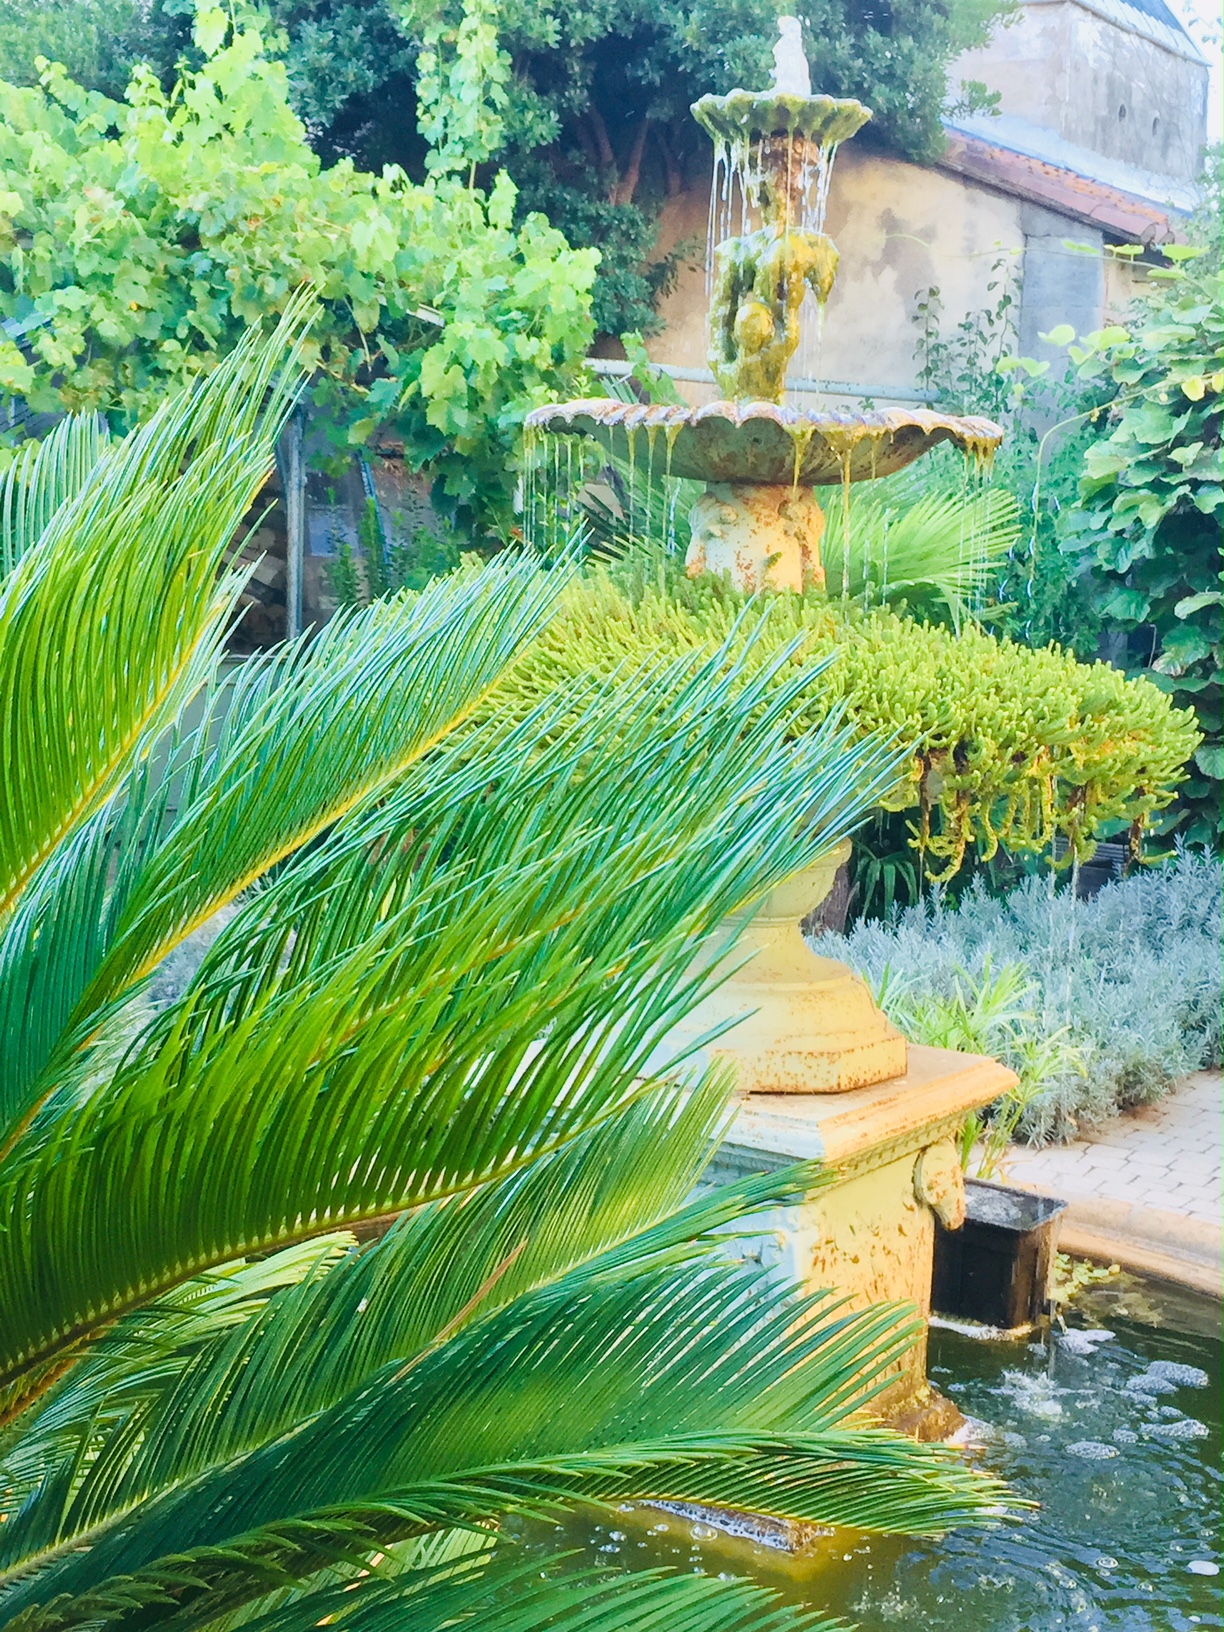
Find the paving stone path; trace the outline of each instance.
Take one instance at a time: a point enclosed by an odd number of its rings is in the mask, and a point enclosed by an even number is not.
[[[1224,1087],[1220,1072],[1202,1072],[1187,1079],[1158,1104],[1133,1110],[1069,1145],[1038,1150],[1015,1147],[1007,1154],[1006,1175],[1010,1183],[1061,1197],[1071,1203],[1061,1234],[1071,1251],[1115,1252],[1121,1261],[1172,1274],[1180,1257],[1197,1265],[1187,1282],[1212,1291],[1220,1278],[1215,1268],[1224,1250]]]

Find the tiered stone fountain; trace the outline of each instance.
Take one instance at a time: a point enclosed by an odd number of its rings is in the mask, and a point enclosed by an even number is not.
[[[812,95],[796,18],[781,19],[773,89],[703,97],[691,110],[716,146],[713,220],[727,223],[737,201],[743,230],[716,244],[710,320],[710,363],[725,398],[697,408],[585,399],[538,409],[528,419],[539,434],[590,436],[631,461],[644,438],[653,469],[707,483],[691,514],[688,573],[728,572],[739,588],[820,592],[825,578],[821,549],[825,518],[812,488],[853,483],[891,474],[945,440],[980,461],[996,449],[1003,433],[990,421],[902,408],[859,414],[785,406],[786,369],[800,342],[800,311],[810,294],[823,305],[837,272],[838,252],[821,229],[834,154],[872,115],[860,102]],[[743,1106],[719,1164],[728,1173],[819,1157],[836,1169],[837,1183],[794,1210],[762,1222],[791,1271],[808,1284],[843,1288],[858,1304],[906,1298],[928,1313],[935,1215],[954,1228],[964,1219],[964,1190],[954,1136],[969,1111],[994,1099],[1014,1082],[1012,1074],[993,1060],[909,1045],[878,1008],[864,982],[841,963],[814,955],[800,934],[799,921],[824,898],[847,846],[771,893],[746,926],[734,925],[737,957],[754,950],[752,959],[692,1020],[696,1028],[736,1018],[714,1051],[736,1062]],[[888,1400],[888,1417],[929,1438],[947,1432],[959,1415],[925,1385],[925,1350],[915,1352]]]

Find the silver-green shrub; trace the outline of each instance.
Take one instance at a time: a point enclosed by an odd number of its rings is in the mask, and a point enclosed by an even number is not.
[[[1076,900],[1068,887],[1033,876],[1004,899],[993,899],[975,885],[954,905],[939,893],[883,922],[862,923],[845,936],[821,936],[820,952],[843,958],[867,977],[887,1010],[915,1041],[973,1048],[996,1054],[1022,1072],[1037,1057],[1048,1062],[1027,1089],[1018,1134],[1034,1144],[1072,1136],[1082,1122],[1098,1122],[1127,1107],[1157,1100],[1178,1077],[1221,1062],[1221,958],[1224,876],[1219,858],[1185,850],[1168,863],[1107,885],[1091,900]]]

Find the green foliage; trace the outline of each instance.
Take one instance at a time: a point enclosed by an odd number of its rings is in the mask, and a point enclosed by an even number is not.
[[[484,1632],[639,1628],[649,1620],[694,1632],[819,1632],[816,1614],[781,1610],[760,1587],[677,1575],[565,1576],[497,1541],[498,1518],[596,1502],[685,1500],[821,1523],[929,1534],[997,1513],[1000,1491],[954,1455],[852,1422],[920,1328],[896,1307],[852,1314],[825,1295],[782,1285],[737,1252],[736,1223],[825,1182],[808,1167],[690,1196],[730,1115],[730,1083],[669,1056],[664,1042],[718,978],[693,969],[694,948],[721,923],[840,840],[892,778],[894,756],[831,725],[789,748],[785,729],[811,678],[778,660],[749,673],[718,652],[650,664],[614,685],[583,678],[521,721],[471,719],[550,616],[568,572],[508,558],[338,617],[321,633],[223,672],[223,638],[244,582],[223,567],[234,526],[262,487],[311,351],[300,300],[269,343],[254,335],[122,441],[66,430],[55,455],[23,464],[0,612],[0,753],[7,771],[0,841],[0,1596],[6,1626],[32,1632],[196,1625],[478,1626]]]
[[[817,596],[764,595],[749,603],[720,578],[687,579],[671,557],[634,555],[609,567],[592,566],[563,598],[561,614],[522,658],[498,691],[496,709],[521,712],[549,695],[565,676],[614,673],[626,661],[679,651],[714,651],[725,639],[745,648],[745,661],[754,668],[801,638],[787,668],[835,660],[794,720],[798,734],[835,716],[840,704],[856,736],[894,741],[908,750],[903,777],[881,802],[888,809],[912,812],[910,842],[922,864],[945,879],[954,876],[971,853],[988,860],[999,849],[1040,854],[1062,835],[1071,845],[1063,863],[1091,854],[1095,838],[1118,823],[1141,825],[1170,802],[1199,739],[1190,713],[1173,708],[1167,696],[1146,680],[1130,680],[1106,664],[1084,665],[1056,648],[1029,650],[972,625],[956,630],[916,622],[884,609],[864,613]],[[754,644],[747,632],[760,624]]]
[[[1106,382],[1117,395],[1084,456],[1079,505],[1062,516],[1062,547],[1085,574],[1093,606],[1104,626],[1128,633],[1130,664],[1196,714],[1204,739],[1170,823],[1191,842],[1219,842],[1224,826],[1221,820],[1221,646],[1221,526],[1224,495],[1221,444],[1224,373],[1224,308],[1218,271],[1202,267],[1195,252],[1168,249],[1171,266],[1154,269],[1127,325],[1104,330],[1070,349],[1082,380]]]
[[[124,429],[184,381],[213,367],[250,325],[267,328],[301,285],[312,283],[323,301],[310,349],[315,407],[338,446],[360,445],[380,426],[402,436],[409,464],[435,477],[440,508],[505,534],[512,524],[514,452],[523,413],[569,386],[590,341],[589,294],[596,259],[591,251],[574,251],[536,215],[514,226],[515,190],[500,175],[487,196],[442,173],[421,187],[396,170],[363,175],[348,160],[322,169],[289,102],[285,67],[266,54],[259,24],[251,14],[201,10],[195,28],[203,65],[167,95],[149,72],[137,71],[124,106],[83,91],[50,66],[36,89],[8,89],[0,132],[0,314],[47,320],[30,334],[31,362],[10,342],[0,348],[0,388],[47,410],[100,411]],[[437,111],[442,171],[471,134],[452,128],[444,95]]]
[[[148,63],[160,78],[171,75],[176,61],[191,45],[190,6],[175,2],[150,5],[144,0],[0,0],[0,78],[18,85],[37,84],[36,59],[41,56],[65,65],[73,79],[110,97],[122,98],[136,63]]]
[[[822,937],[818,950],[850,962],[880,991],[886,1008],[914,1039],[999,1055],[1021,1075],[1020,1089],[995,1108],[995,1122],[983,1131],[988,1163],[1013,1134],[1035,1143],[1074,1136],[1081,1122],[1097,1123],[1129,1107],[1158,1100],[1185,1073],[1219,1065],[1221,1057],[1221,992],[1222,874],[1219,859],[1183,849],[1175,858],[1106,885],[1090,900],[1077,900],[1069,887],[1055,890],[1050,876],[1029,878],[1003,898],[990,898],[978,880],[956,902],[939,890],[885,922],[859,923],[848,935]]]
[[[429,103],[439,62],[452,75],[461,33],[484,54],[475,82],[488,91],[491,68],[506,100],[493,111],[504,137],[499,151],[489,124],[473,148],[454,132],[469,159],[485,147],[520,188],[520,214],[540,209],[574,246],[597,246],[602,257],[595,289],[595,320],[603,333],[655,330],[657,298],[677,264],[655,252],[658,213],[664,200],[710,174],[710,148],[687,114],[690,103],[706,91],[768,85],[775,11],[743,0],[589,0],[563,7],[550,0],[502,0],[494,12],[452,0],[268,0],[264,8],[283,35],[284,62],[294,109],[308,122],[315,150],[331,162],[348,155],[375,171],[390,161],[421,175],[427,141],[439,146],[428,109],[418,117],[417,99]],[[949,68],[962,51],[985,40],[992,22],[1012,8],[1009,0],[896,0],[888,7],[863,7],[846,0],[805,0],[799,8],[819,90],[862,98],[876,113],[868,139],[923,162],[942,152],[941,109],[949,98],[966,107],[983,105],[975,87],[950,83]],[[180,0],[49,0],[56,23],[46,22],[47,0],[0,0],[0,72],[16,83],[30,83],[36,54],[63,61],[78,82],[120,97],[131,65],[147,59],[167,89],[185,40]]]
[[[961,1132],[962,1165],[983,1180],[996,1178],[1008,1147],[1056,1081],[1062,1091],[1087,1077],[1085,1048],[1072,1041],[1068,1024],[1048,1030],[1032,1001],[1039,991],[1023,962],[1013,962],[996,969],[988,952],[976,972],[954,966],[938,990],[928,981],[899,978],[890,965],[885,968],[877,985],[877,1000],[910,1040],[931,1046],[996,1057],[1016,1071],[1019,1081],[986,1111],[970,1114]]]
[[[986,289],[989,304],[969,312],[949,330],[940,289],[932,287],[917,301],[919,379],[934,395],[935,405],[949,412],[983,414],[1001,424],[1007,434],[988,475],[988,486],[1013,495],[1019,507],[1020,538],[988,585],[982,614],[999,630],[1032,646],[1056,641],[1082,656],[1095,655],[1102,625],[1077,584],[1077,567],[1059,547],[1058,517],[1077,498],[1082,455],[1092,439],[1091,410],[1107,401],[1109,393],[1069,378],[1052,378],[1048,364],[1014,356],[1019,293],[1017,269],[1007,256],[994,262]],[[906,476],[907,486],[924,492],[952,481],[952,450],[941,449]],[[1037,428],[1053,421],[1057,428],[1047,434]]]
[[[1203,252],[1197,266],[1202,270],[1220,274],[1224,269],[1224,143],[1216,142],[1208,146],[1204,158],[1204,169],[1198,180],[1199,200],[1188,224],[1187,240]]]
[[[402,590],[422,591],[432,580],[457,570],[463,562],[461,535],[443,526],[419,528],[409,540],[389,542],[385,536],[376,499],[368,498],[360,518],[357,552],[346,539],[339,544],[334,562],[329,564],[332,590],[340,607],[353,607]]]

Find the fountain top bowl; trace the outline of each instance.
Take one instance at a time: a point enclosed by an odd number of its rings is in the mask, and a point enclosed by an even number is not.
[[[833,146],[853,136],[872,118],[871,110],[855,99],[840,99],[825,95],[802,95],[776,90],[757,93],[735,89],[723,95],[706,94],[691,106],[692,117],[719,145],[734,145],[772,136],[803,137],[820,146]]]
[[[951,416],[929,409],[891,408],[851,413],[826,408],[812,413],[764,401],[715,401],[695,409],[673,404],[632,404],[598,397],[544,406],[527,415],[527,426],[552,435],[573,434],[594,437],[615,456],[641,462],[643,452],[657,473],[715,483],[816,486],[884,477],[905,467],[945,440],[980,462],[990,459],[1004,438],[1002,429],[988,418]]]

